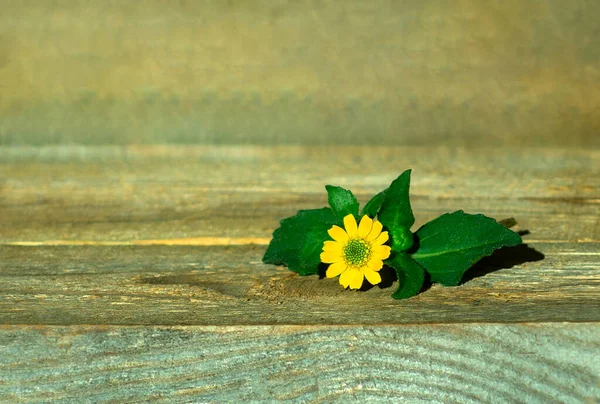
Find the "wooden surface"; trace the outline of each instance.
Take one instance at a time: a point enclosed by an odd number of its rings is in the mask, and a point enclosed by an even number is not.
[[[206,247],[147,246],[143,247],[3,247],[3,280],[1,285],[0,322],[6,324],[166,324],[170,325],[193,324],[206,325],[273,324],[369,324],[548,321],[600,321],[600,266],[597,249],[572,243],[560,244],[531,244],[545,254],[516,249],[512,258],[507,250],[499,261],[486,260],[468,274],[477,277],[456,288],[446,288],[436,285],[415,298],[400,302],[392,299],[391,274],[383,288],[376,287],[364,293],[342,291],[336,281],[295,275],[288,270],[260,264],[264,246]]]
[[[598,351],[600,327],[596,324],[530,324],[514,325],[478,324],[474,325],[432,325],[385,327],[285,326],[219,327],[108,327],[86,326],[60,327],[23,327],[5,326],[0,328],[0,400],[7,402],[220,402],[226,401],[259,402],[281,400],[297,402],[354,402],[483,403],[595,403],[600,396]]]
[[[434,141],[456,146],[578,146],[582,144],[600,146],[598,110],[600,106],[600,3],[589,0],[492,0],[483,2],[438,0],[425,2],[418,0],[301,0],[293,1],[255,0],[167,2],[162,0],[128,1],[52,0],[0,0],[0,145],[205,143],[302,144],[360,143],[364,144],[427,145]]]
[[[600,125],[600,3],[586,0],[494,1],[273,1],[269,0],[179,1],[0,0],[0,402],[257,402],[287,400],[295,402],[600,403]],[[477,264],[458,287],[427,286],[419,296],[398,302],[390,298],[396,284],[388,272],[382,285],[361,292],[343,291],[335,280],[297,276],[284,268],[261,264],[261,257],[278,221],[301,209],[325,206],[325,183],[351,188],[363,203],[407,168],[413,168],[411,198],[418,226],[446,212],[460,209],[501,219],[515,217],[526,245],[501,251]]]
[[[373,147],[144,146],[5,147],[0,149],[0,324],[0,400],[26,402],[56,400],[76,402],[161,400],[171,402],[287,399],[320,402],[356,402],[405,399],[414,402],[597,402],[600,398],[599,340],[600,302],[600,151],[580,149]],[[335,280],[298,276],[283,268],[261,264],[261,258],[277,221],[301,209],[326,205],[325,183],[336,184],[356,190],[361,202],[382,188],[405,168],[413,168],[412,199],[418,226],[444,212],[462,209],[499,218],[516,217],[526,245],[501,251],[477,264],[459,287],[446,288],[434,285],[410,300],[394,301],[390,276],[383,286],[360,292],[342,290]]]

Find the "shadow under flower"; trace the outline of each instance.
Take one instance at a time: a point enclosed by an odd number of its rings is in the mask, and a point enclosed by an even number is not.
[[[391,287],[397,281],[397,277],[396,273],[394,269],[386,265],[385,264],[379,272],[382,279],[380,283],[374,286],[365,279],[363,284],[359,291],[367,291],[371,289],[375,286],[381,289],[385,289]]]

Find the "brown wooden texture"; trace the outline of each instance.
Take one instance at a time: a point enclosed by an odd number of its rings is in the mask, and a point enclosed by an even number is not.
[[[301,277],[285,269],[261,264],[263,246],[210,247],[177,247],[173,246],[115,247],[82,246],[66,247],[0,247],[3,256],[0,309],[0,324],[156,324],[175,325],[188,324],[211,325],[271,324],[369,324],[554,321],[600,321],[600,268],[597,250],[588,245],[535,243],[531,246],[545,254],[542,261],[520,262],[528,259],[541,260],[541,253],[524,249],[508,250],[482,262],[467,275],[468,280],[462,286],[449,288],[436,285],[414,298],[398,301],[392,300],[391,274],[387,273],[387,283],[364,292],[343,291],[337,281],[313,277]]]
[[[598,217],[600,202],[600,150],[494,148],[352,147],[153,146],[109,147],[60,146],[39,148],[12,147],[0,148],[0,242],[61,240],[126,241],[145,239],[174,239],[204,237],[256,237],[263,244],[282,218],[295,214],[298,209],[326,206],[325,184],[336,184],[352,189],[363,203],[372,195],[387,186],[400,173],[408,168],[413,168],[412,199],[418,226],[442,213],[461,209],[498,218],[516,217],[521,228],[532,232],[525,240],[584,242],[600,240]]]
[[[231,325],[248,324],[374,324],[472,322],[600,321],[599,215],[600,211],[598,151],[539,149],[489,149],[318,147],[172,147],[154,146],[121,148],[67,147],[33,149],[13,148],[1,149],[3,181],[0,207],[2,296],[0,322],[12,324],[167,324]],[[384,287],[361,292],[345,291],[333,280],[297,276],[283,268],[261,264],[261,256],[278,221],[300,209],[326,205],[325,182],[355,189],[363,201],[407,168],[413,168],[413,206],[419,225],[442,213],[459,209],[499,218],[516,217],[527,246],[501,251],[472,269],[463,285],[452,289],[435,285],[411,300],[395,301],[389,296],[393,290],[390,278]]]

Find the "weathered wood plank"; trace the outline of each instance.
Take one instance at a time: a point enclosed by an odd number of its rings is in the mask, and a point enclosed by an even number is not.
[[[467,281],[459,287],[447,288],[435,285],[414,298],[397,302],[391,298],[393,274],[386,271],[382,286],[359,292],[342,290],[337,280],[301,277],[283,268],[260,263],[264,246],[195,247],[191,246],[102,246],[0,247],[0,324],[135,324],[157,325],[324,324],[392,324],[415,323],[585,321],[600,321],[600,254],[595,244],[576,244],[540,243],[532,250],[523,247],[502,251],[478,264],[467,276]]]
[[[51,148],[0,148],[1,179],[0,220],[0,246],[1,304],[0,322],[15,324],[317,324],[379,324],[484,321],[600,321],[598,278],[600,195],[600,152],[595,150],[398,148],[234,147],[60,147]],[[483,262],[470,276],[481,274],[458,288],[433,287],[414,299],[397,303],[389,298],[390,288],[375,288],[365,293],[342,292],[335,281],[302,278],[284,269],[263,265],[260,261],[266,243],[279,220],[301,209],[325,205],[324,183],[332,182],[357,190],[362,199],[386,186],[404,168],[414,167],[413,200],[418,225],[442,213],[460,208],[501,218],[515,216],[522,229],[530,232],[524,239],[534,249],[520,248]],[[356,310],[357,299],[370,305]],[[369,307],[378,308],[375,317]]]
[[[199,237],[251,237],[268,238],[281,219],[295,213],[299,209],[326,205],[324,183],[334,183],[354,189],[362,201],[384,187],[404,169],[414,168],[412,198],[418,226],[442,213],[459,209],[487,214],[499,218],[514,216],[531,233],[530,240],[555,240],[559,241],[600,240],[600,163],[600,150],[513,149],[459,149],[403,147],[390,148],[246,147],[72,147],[63,146],[52,148],[0,148],[0,242],[58,240],[112,240],[165,239]]]
[[[89,326],[51,327],[0,326],[0,398],[9,402],[170,402],[203,402],[291,400],[305,402],[360,402],[386,400],[419,402],[470,403],[493,402],[529,403],[593,403],[600,400],[600,364],[598,360],[600,324],[529,324],[509,325],[483,324],[429,325],[386,327],[294,326],[204,327],[106,327]]]
[[[344,1],[329,0],[284,2],[260,0],[185,2],[146,1],[137,3],[114,1],[3,0],[0,18],[0,144],[77,144],[188,143],[294,143],[429,144],[437,141],[455,145],[600,145],[598,111],[600,104],[600,37],[597,33],[600,4],[586,0],[561,0],[470,2],[404,0]]]

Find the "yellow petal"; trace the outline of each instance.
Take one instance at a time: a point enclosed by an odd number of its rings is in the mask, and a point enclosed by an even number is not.
[[[323,251],[327,251],[338,252],[341,254],[343,247],[344,246],[340,243],[335,241],[331,241],[327,240],[329,241],[325,241],[323,247]]]
[[[358,233],[359,237],[364,238],[369,234],[372,228],[373,221],[372,220],[369,216],[365,215],[366,216],[363,216],[358,227]]]
[[[371,258],[367,263],[367,271],[378,271],[382,268],[383,264],[382,260],[377,258]]]
[[[382,232],[381,233],[373,242],[374,245],[381,245],[385,243],[389,238],[388,232],[386,231]]]
[[[345,288],[347,288],[349,286],[351,278],[352,278],[352,270],[347,269],[347,270],[342,273],[339,278],[339,283]]]
[[[328,233],[335,241],[342,242],[346,242],[348,239],[348,235],[345,230],[340,227],[336,225],[335,225],[330,229],[329,228]]]
[[[326,263],[333,263],[341,261],[343,261],[343,259],[340,253],[336,252],[329,251],[325,251],[320,254],[320,256],[321,262]]]
[[[329,278],[333,278],[341,274],[346,270],[347,266],[348,265],[344,262],[338,262],[331,264],[328,268],[326,272],[326,277]]]
[[[378,221],[374,221],[370,232],[366,238],[367,241],[372,241],[376,239],[380,234],[383,228],[382,224]]]
[[[386,245],[381,245],[379,246],[374,246],[372,249],[372,258],[376,258],[382,260],[389,258],[391,251],[391,247],[390,247]]]
[[[366,271],[364,274],[364,275],[369,282],[370,283],[373,285],[376,285],[380,283],[382,279],[379,273],[374,271]]]
[[[350,215],[345,216],[343,220],[345,229],[348,236],[349,237],[351,238],[355,236],[357,232],[357,225],[356,220],[352,214],[348,214]]]
[[[358,289],[362,286],[364,278],[364,276],[362,272],[356,269],[354,270],[349,271],[351,274],[349,286],[350,286],[350,289]]]

